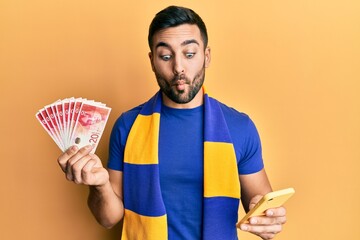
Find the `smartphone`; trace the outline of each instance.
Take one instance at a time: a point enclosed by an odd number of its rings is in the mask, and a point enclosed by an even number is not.
[[[270,208],[274,208],[282,206],[295,192],[296,191],[292,188],[288,188],[286,189],[280,190],[268,193],[269,194],[264,195],[260,201],[237,223],[237,227],[240,227],[240,224],[247,223],[249,222],[249,218],[250,218],[254,216],[258,216],[265,215],[265,211]]]

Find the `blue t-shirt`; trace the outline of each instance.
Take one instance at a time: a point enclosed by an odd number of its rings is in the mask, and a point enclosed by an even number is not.
[[[203,106],[191,109],[174,109],[162,105],[160,120],[159,151],[159,161],[160,183],[163,199],[167,214],[168,224],[168,232],[170,240],[181,239],[201,239],[202,221],[203,177]],[[231,135],[235,150],[238,163],[238,170],[239,174],[250,174],[260,171],[263,167],[260,139],[255,126],[249,117],[245,113],[241,113],[221,103],[221,107]],[[122,114],[115,124],[111,135],[108,168],[121,171],[123,170],[123,156],[127,137],[132,125],[142,106],[142,105]]]

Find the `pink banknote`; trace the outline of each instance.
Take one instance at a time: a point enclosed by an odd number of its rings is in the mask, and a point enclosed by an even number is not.
[[[48,123],[49,119],[48,121],[45,119],[48,118],[43,116],[42,111],[43,111],[47,112],[44,110],[40,110],[36,115],[36,117],[39,121],[46,131],[51,137],[57,145],[61,150],[64,150],[62,145],[60,143],[53,131],[53,125],[52,127],[51,123]]]
[[[42,108],[36,113],[36,117],[46,131],[62,151],[66,151],[70,146],[76,145],[80,148],[87,145],[93,145],[93,149],[92,152],[94,153],[97,147],[106,125],[111,109],[102,103],[82,98],[68,98],[63,100],[59,100]]]
[[[81,98],[77,98],[73,103],[70,110],[69,126],[68,137],[69,145],[71,142],[71,140],[75,125],[78,118],[79,113],[83,103],[83,101],[87,101]]]
[[[77,145],[79,148],[88,145],[93,145],[93,153],[95,151],[103,132],[109,116],[111,109],[105,106],[92,102],[83,102],[77,117],[76,123],[72,133],[70,145]]]

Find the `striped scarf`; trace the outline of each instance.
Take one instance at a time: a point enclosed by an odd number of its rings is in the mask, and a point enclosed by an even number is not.
[[[122,236],[122,240],[164,240],[168,239],[166,210],[163,201],[160,187],[158,162],[159,132],[162,99],[161,92],[158,92],[147,102],[142,107],[130,131],[126,144],[124,156],[123,182],[124,190],[124,203],[125,211]],[[211,97],[204,91],[204,182],[203,205],[203,239],[209,240],[227,239],[237,239],[236,225],[240,194],[240,186],[237,168],[236,156],[227,125],[218,101]]]

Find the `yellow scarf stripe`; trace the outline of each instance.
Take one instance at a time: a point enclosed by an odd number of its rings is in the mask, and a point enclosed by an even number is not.
[[[132,211],[125,209],[125,219],[123,227],[122,240],[137,240],[135,239],[144,240],[164,240],[168,238],[167,227],[167,222],[166,215],[158,217],[149,217],[140,215]]]
[[[154,113],[151,115],[138,115],[133,125],[129,134],[125,150],[124,161],[125,163],[138,164],[158,164],[158,146],[160,118],[160,113]]]
[[[236,157],[232,143],[216,142],[204,142],[204,159],[205,157],[204,166],[204,197],[215,197],[220,196],[236,198],[240,198],[240,187],[238,172],[233,170],[238,168],[237,167]],[[217,177],[221,175],[221,178]]]

